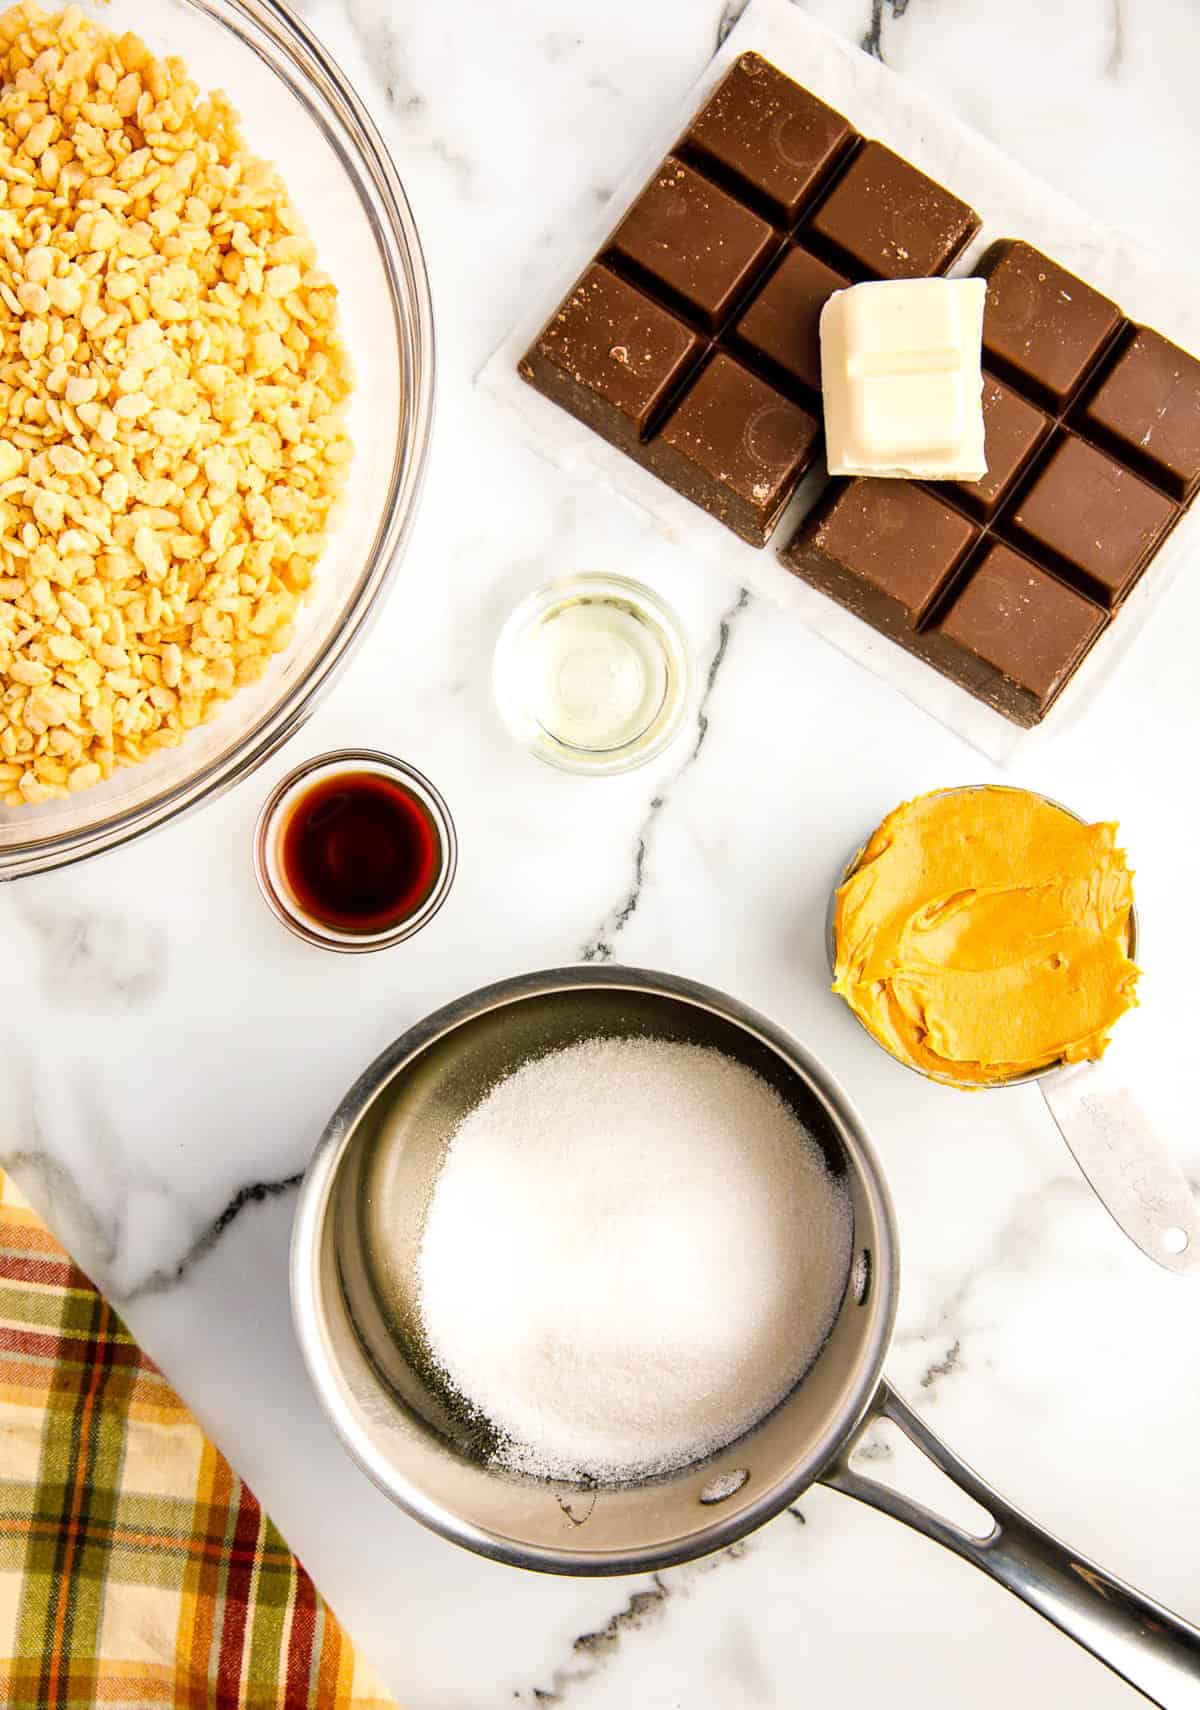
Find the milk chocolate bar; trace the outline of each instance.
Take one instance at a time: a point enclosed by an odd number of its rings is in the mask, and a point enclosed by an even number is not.
[[[925,276],[947,270],[980,226],[969,206],[882,145],[859,137],[845,118],[752,52],[739,58],[518,365],[525,379],[753,545],[763,545],[820,448],[819,314],[829,295],[853,280]]]
[[[752,544],[762,546],[821,448],[819,315],[830,294],[853,282],[947,273],[981,224],[967,205],[752,52],[740,56],[523,358],[518,369],[535,387]],[[978,270],[989,282],[983,331],[986,474],[979,482],[833,481],[780,555],[788,568],[1020,725],[1037,724],[1121,608],[1200,487],[1200,362],[1152,330],[1130,324],[1116,304],[1023,240],[994,244]]]
[[[780,554],[784,564],[883,633],[1022,726],[1040,722],[1108,624],[1120,621],[1121,608],[1200,486],[1200,362],[1151,330],[1130,325],[1115,304],[1023,241],[1007,240],[991,248],[979,269],[989,284],[984,320],[984,416],[989,471],[981,482],[928,485],[866,480],[833,483]]]

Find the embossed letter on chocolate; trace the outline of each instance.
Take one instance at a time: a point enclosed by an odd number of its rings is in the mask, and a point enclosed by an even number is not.
[[[819,315],[828,296],[851,281],[945,271],[980,225],[972,210],[916,168],[876,143],[863,142],[846,119],[759,57],[749,52],[738,59],[518,366],[527,380],[750,543],[762,546],[820,447]],[[619,325],[635,329],[628,338],[613,331]]]

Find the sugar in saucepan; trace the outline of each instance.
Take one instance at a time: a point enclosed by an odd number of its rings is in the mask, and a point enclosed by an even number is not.
[[[495,1086],[455,1131],[431,1198],[418,1263],[420,1309],[430,1353],[451,1387],[488,1419],[499,1437],[498,1462],[536,1476],[614,1481],[680,1468],[731,1442],[781,1401],[815,1358],[837,1315],[849,1273],[853,1216],[845,1186],[830,1173],[821,1148],[779,1094],[748,1067],[710,1048],[653,1039],[591,1040],[532,1060]]]

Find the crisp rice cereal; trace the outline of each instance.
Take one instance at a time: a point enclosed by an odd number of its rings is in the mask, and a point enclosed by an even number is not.
[[[352,452],[343,426],[351,366],[337,332],[336,293],[276,170],[246,151],[235,112],[219,92],[202,97],[178,58],[156,59],[134,34],[110,34],[73,7],[52,16],[24,3],[0,16],[0,799],[10,806],[70,794],[179,741],[285,647],[320,554]]]

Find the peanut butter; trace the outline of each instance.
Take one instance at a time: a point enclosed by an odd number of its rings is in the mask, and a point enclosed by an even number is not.
[[[1098,1058],[1107,1046],[1112,1025],[1135,1003],[1139,971],[1128,955],[1132,879],[1112,823],[1086,825],[1036,795],[1019,789],[985,787],[928,794],[897,808],[876,830],[836,898],[834,987],[877,1040],[901,1061],[939,1079],[967,1086],[1000,1082],[1057,1063]]]

